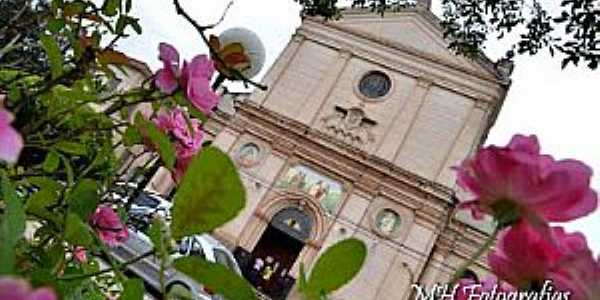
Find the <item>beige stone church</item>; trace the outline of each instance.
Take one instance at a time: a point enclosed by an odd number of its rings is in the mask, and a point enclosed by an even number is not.
[[[275,299],[296,299],[295,280],[302,262],[309,270],[321,252],[337,241],[351,237],[363,240],[368,248],[368,257],[362,270],[352,282],[333,295],[332,299],[361,300],[409,300],[412,282],[427,285],[447,281],[457,266],[476,250],[489,231],[489,223],[470,220],[466,214],[456,214],[457,197],[461,198],[452,168],[482,145],[499,112],[510,84],[510,67],[490,61],[482,56],[472,60],[453,55],[447,48],[438,19],[428,10],[427,3],[398,12],[387,12],[384,17],[366,10],[348,10],[340,21],[324,22],[319,19],[305,19],[263,81],[270,89],[235,96],[236,114],[219,113],[207,129],[214,144],[229,153],[239,167],[247,192],[247,205],[237,218],[213,233],[234,251],[239,258],[247,278],[266,294]],[[173,187],[168,175],[163,169],[151,180],[150,187],[167,195]],[[268,279],[252,272],[257,261],[271,265],[274,271]],[[483,260],[472,271],[484,274],[485,264]]]

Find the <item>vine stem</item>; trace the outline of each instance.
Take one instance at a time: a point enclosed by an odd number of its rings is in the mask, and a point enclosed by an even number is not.
[[[491,248],[495,241],[500,231],[500,226],[495,226],[494,230],[492,233],[480,248],[465,262],[457,269],[450,281],[449,284],[452,288],[459,280],[468,267],[475,263],[483,254]]]
[[[155,254],[154,250],[150,251],[123,263],[117,265],[110,268],[90,273],[78,275],[68,276],[58,278],[58,280],[68,281],[88,278],[97,276],[116,270],[120,270],[143,259]]]
[[[268,90],[267,86],[261,84],[251,80],[246,77],[239,71],[235,69],[227,67],[227,65],[217,50],[212,47],[208,38],[206,35],[205,31],[213,28],[221,22],[224,18],[229,9],[233,3],[233,1],[230,2],[220,20],[216,23],[211,25],[205,26],[198,24],[182,7],[179,0],[173,0],[174,5],[176,9],[177,14],[180,15],[193,26],[200,35],[203,41],[207,46],[212,57],[216,60],[227,69],[227,71],[234,75],[233,77],[240,80],[245,84],[249,84],[261,90]]]

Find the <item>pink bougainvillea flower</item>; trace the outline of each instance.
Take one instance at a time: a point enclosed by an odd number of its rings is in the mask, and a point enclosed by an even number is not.
[[[201,111],[206,115],[210,114],[216,105],[218,104],[219,98],[214,92],[210,84],[210,81],[215,70],[214,63],[205,55],[200,55],[193,58],[193,60],[188,65],[185,61],[182,73],[182,86],[186,87],[186,94],[188,99],[194,107]]]
[[[179,54],[173,46],[162,42],[159,46],[159,57],[163,64],[163,68],[157,72],[155,82],[156,86],[163,92],[167,94],[171,94],[180,86],[183,90],[187,98],[195,108],[207,115],[209,115],[218,103],[219,97],[212,89],[210,82],[215,71],[215,67],[213,62],[207,55],[199,55],[194,57],[190,63],[184,60],[182,69],[179,65],[180,61]]]
[[[17,131],[10,125],[14,118],[12,114],[4,109],[0,108],[0,161],[5,161],[9,163],[16,163],[18,159],[20,153],[23,147],[23,140],[19,132]]]
[[[121,221],[119,217],[112,208],[105,206],[99,206],[91,218],[90,223],[96,230],[101,240],[110,246],[114,246],[126,241],[128,237],[128,231],[125,225]]]
[[[18,279],[7,277],[2,277],[0,280],[0,300],[57,300],[58,298],[52,290],[48,288],[40,288],[33,290],[30,285],[26,281]]]
[[[461,203],[460,207],[470,209],[474,217],[480,219],[484,213],[493,215],[501,226],[506,226],[521,219],[526,219],[533,225],[545,224],[549,222],[563,222],[570,221],[588,214],[595,210],[597,206],[597,196],[595,191],[590,188],[591,169],[583,163],[575,160],[555,160],[550,156],[540,154],[540,148],[536,136],[515,135],[506,147],[490,146],[480,150],[474,157],[466,160],[457,169],[457,184],[475,196],[473,200]]]
[[[82,264],[87,262],[87,259],[86,250],[84,247],[78,246],[73,250],[73,257],[75,260],[76,261]]]
[[[493,291],[497,294],[501,293],[506,294],[517,291],[514,287],[507,283],[500,280],[494,276],[490,275],[485,278],[482,282],[478,282],[470,278],[462,279],[458,282],[458,286],[454,295],[454,300],[463,300],[480,299],[484,293],[489,293]]]
[[[166,43],[159,43],[159,58],[163,63],[163,68],[159,70],[156,74],[155,84],[161,91],[167,94],[171,94],[177,89],[178,85],[178,77],[180,76],[179,63],[180,60],[178,51],[171,45]]]
[[[528,288],[534,286],[541,286],[551,273],[558,266],[560,261],[571,254],[587,248],[587,244],[583,235],[579,233],[566,233],[562,227],[549,227],[547,233],[541,232],[525,221],[520,222],[501,232],[497,246],[488,256],[488,264],[496,276],[519,288]]]
[[[189,119],[189,124],[187,115],[180,108],[175,108],[170,111],[161,110],[158,114],[154,121],[160,129],[174,138],[176,154],[177,158],[175,168],[173,171],[173,176],[176,181],[179,181],[187,169],[188,165],[201,148],[204,135],[201,126],[201,122],[196,119]]]

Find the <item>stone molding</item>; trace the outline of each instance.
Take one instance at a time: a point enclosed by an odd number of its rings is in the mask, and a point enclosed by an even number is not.
[[[411,194],[416,199],[427,199],[431,206],[442,208],[452,204],[453,190],[442,185],[400,168],[392,163],[371,155],[356,148],[330,138],[327,134],[318,132],[278,114],[256,106],[251,103],[245,103],[239,107],[238,117],[246,132],[261,136],[266,142],[271,144],[272,150],[286,156],[301,157],[337,174],[368,194],[375,196],[381,193],[385,189],[387,194]],[[365,174],[362,183],[360,178]]]

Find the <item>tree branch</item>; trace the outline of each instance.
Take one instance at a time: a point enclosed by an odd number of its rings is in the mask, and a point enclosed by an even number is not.
[[[184,11],[179,1],[180,0],[173,0],[176,9],[176,13],[180,15],[193,26],[200,35],[202,39],[209,49],[211,56],[213,57],[222,65],[232,74],[234,78],[241,80],[245,85],[249,84],[258,88],[262,90],[266,90],[269,88],[266,86],[251,80],[246,77],[239,71],[228,67],[223,60],[216,49],[212,48],[208,39],[205,32],[207,29],[211,29],[215,26],[219,24],[221,20],[225,17],[224,13],[220,21],[215,24],[207,26],[202,26],[191,17],[188,13]],[[225,12],[227,12],[232,3],[231,1]]]
[[[80,279],[84,279],[101,275],[112,271],[121,270],[130,265],[138,262],[145,258],[146,258],[155,254],[155,249],[145,253],[141,255],[123,263],[117,265],[117,266],[102,270],[95,272],[84,274],[69,276],[59,277],[58,280],[67,281],[77,280]]]

